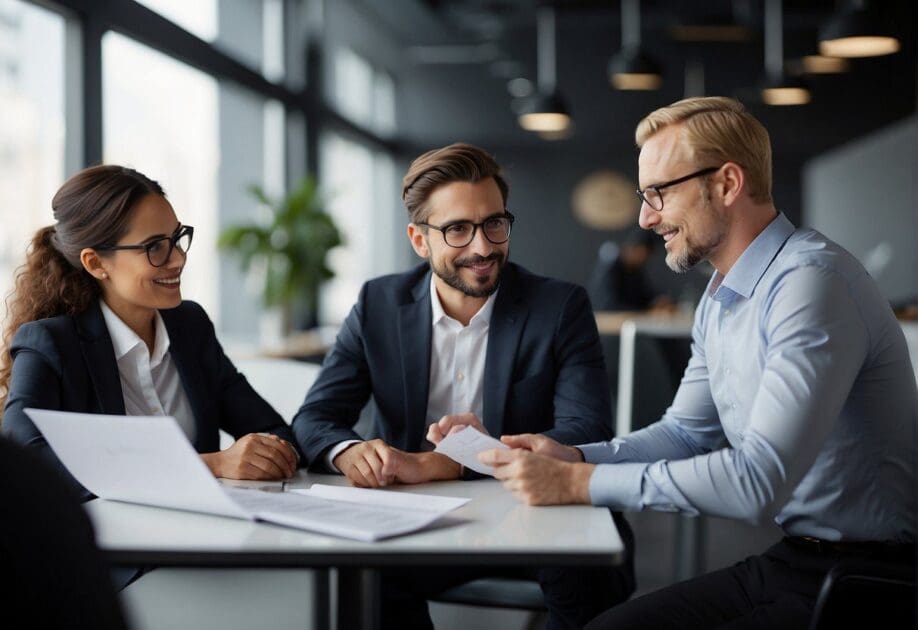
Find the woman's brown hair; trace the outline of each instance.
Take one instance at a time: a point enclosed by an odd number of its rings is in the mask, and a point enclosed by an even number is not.
[[[66,181],[51,201],[56,224],[42,228],[34,236],[28,249],[25,263],[16,270],[14,288],[6,299],[6,318],[4,323],[0,356],[0,415],[6,402],[12,367],[10,344],[19,327],[28,322],[60,315],[74,315],[84,312],[102,294],[98,282],[84,269],[79,255],[83,249],[115,244],[128,230],[133,209],[140,199],[149,194],[165,195],[159,184],[133,169],[112,165],[99,165],[82,170]]]

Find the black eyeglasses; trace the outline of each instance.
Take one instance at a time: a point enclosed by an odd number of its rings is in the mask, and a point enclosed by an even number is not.
[[[177,249],[183,256],[187,255],[193,238],[194,228],[186,225],[178,227],[172,235],[167,237],[161,237],[139,245],[119,245],[97,246],[92,248],[99,251],[132,250],[145,250],[149,263],[154,267],[161,267],[168,261],[171,256],[173,249]]]
[[[640,190],[635,191],[640,199],[654,210],[659,211],[663,210],[663,203],[662,190],[669,187],[686,182],[694,178],[710,174],[720,169],[722,167],[708,167],[685,176]]]
[[[503,215],[491,217],[479,223],[468,221],[457,221],[437,226],[422,222],[415,223],[441,232],[447,245],[456,248],[464,248],[474,240],[477,230],[480,226],[485,237],[491,244],[501,244],[508,241],[515,218],[510,212],[505,210]]]

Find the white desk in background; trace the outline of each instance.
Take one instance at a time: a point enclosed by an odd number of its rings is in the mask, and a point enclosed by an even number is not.
[[[414,567],[439,566],[596,566],[618,564],[623,560],[623,545],[607,509],[588,506],[529,507],[520,503],[495,480],[445,482],[387,488],[392,490],[472,498],[468,504],[451,513],[433,529],[375,543],[364,543],[270,525],[180,511],[100,500],[91,501],[85,506],[95,526],[99,546],[112,564],[126,566],[261,568],[293,567],[325,569],[336,568],[337,628],[376,628],[379,624],[378,568],[391,566]],[[311,615],[316,627],[331,627],[328,580],[316,580],[315,611],[303,611],[304,619]],[[301,473],[288,487],[307,487],[313,483],[346,485],[343,476]]]
[[[617,312],[595,312],[599,334],[619,337],[616,412],[616,436],[623,437],[659,418],[636,417],[636,402],[640,388],[649,388],[656,393],[660,389],[660,382],[639,382],[637,346],[639,338],[682,343],[688,347],[691,337],[693,318],[685,314],[664,315],[660,314]],[[704,566],[706,526],[703,516],[693,517],[682,515],[676,519],[675,550],[673,582],[679,582],[701,574]],[[685,369],[685,365],[671,365],[676,360],[670,356],[664,356],[670,370],[677,372]]]

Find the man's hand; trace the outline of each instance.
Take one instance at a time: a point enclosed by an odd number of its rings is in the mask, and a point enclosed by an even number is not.
[[[335,457],[333,463],[349,480],[354,486],[376,488],[398,483],[413,484],[436,480],[455,479],[459,477],[461,468],[459,464],[438,453],[408,453],[395,448],[378,439],[351,445]]]
[[[584,462],[583,453],[577,448],[563,445],[542,434],[520,434],[518,435],[506,435],[501,437],[501,441],[512,449],[524,449],[540,455],[575,463]]]
[[[353,444],[337,455],[333,461],[334,466],[355,486],[375,488],[388,485],[394,482],[396,470],[398,466],[397,458],[402,453],[379,439],[375,439]]]
[[[495,467],[495,477],[503,481],[503,485],[522,501],[530,505],[588,504],[591,502],[589,492],[589,480],[596,465],[581,463],[570,463],[521,449],[494,449],[478,454],[479,461]]]
[[[438,444],[445,437],[450,434],[468,427],[472,427],[486,435],[490,434],[475,414],[471,413],[462,413],[458,414],[447,415],[429,426],[426,439],[434,444]]]
[[[259,480],[276,480],[294,477],[297,465],[297,456],[293,446],[281,438],[271,434],[251,433],[235,441],[233,445],[222,451],[200,455],[214,476],[232,479]]]
[[[433,481],[458,479],[461,474],[461,465],[442,454],[430,452],[420,453],[410,453],[398,451],[401,455],[395,481],[400,483],[411,484]]]

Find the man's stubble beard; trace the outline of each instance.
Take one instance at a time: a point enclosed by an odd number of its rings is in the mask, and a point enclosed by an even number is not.
[[[716,223],[716,231],[708,235],[703,243],[694,243],[690,241],[686,232],[681,229],[680,234],[683,241],[683,247],[680,253],[667,253],[666,260],[667,266],[676,273],[686,273],[704,260],[708,259],[713,251],[720,245],[724,238],[725,231],[722,219],[718,217],[711,203],[711,196],[706,186],[702,191],[703,201],[702,212],[707,216],[712,216]]]
[[[499,285],[502,272],[506,262],[505,254],[499,252],[495,252],[486,257],[475,255],[464,258],[453,260],[454,271],[450,272],[447,268],[438,268],[435,264],[432,256],[428,259],[431,270],[449,286],[470,297],[479,298],[488,297],[496,291]],[[460,275],[461,268],[467,265],[494,260],[497,264],[496,274],[492,283],[473,286],[465,282]],[[484,277],[477,280],[486,280]]]

